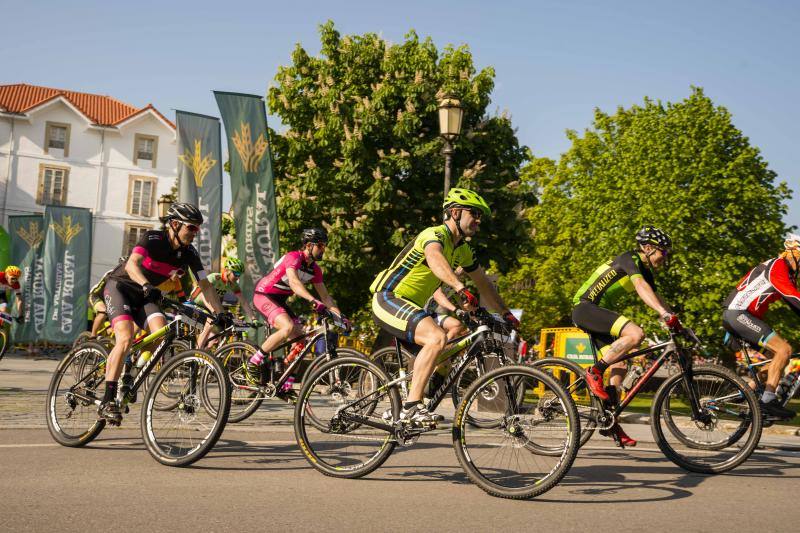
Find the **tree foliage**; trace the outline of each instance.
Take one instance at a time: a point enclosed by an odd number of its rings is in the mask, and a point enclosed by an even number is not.
[[[268,93],[268,109],[279,116],[287,129],[283,133],[271,132],[282,250],[296,247],[301,228],[325,225],[331,236],[325,259],[326,282],[346,312],[367,308],[369,300],[368,287],[374,275],[389,264],[400,248],[423,228],[441,220],[444,164],[438,132],[437,98],[445,94],[457,96],[465,108],[463,129],[454,154],[454,182],[478,190],[501,216],[485,222],[475,243],[480,256],[497,258],[497,269],[505,272],[517,262],[519,248],[529,235],[519,207],[533,201],[526,188],[519,186],[519,170],[529,151],[519,145],[509,116],[487,114],[495,78],[492,67],[477,71],[468,47],[447,47],[440,53],[430,39],[420,40],[412,30],[401,43],[391,44],[375,34],[341,36],[331,21],[320,27],[321,52],[315,57],[298,44],[288,65],[280,68]]]
[[[776,176],[749,140],[733,124],[729,111],[714,104],[700,89],[695,87],[683,102],[664,104],[646,98],[643,104],[609,114],[596,110],[593,126],[582,134],[567,132],[572,145],[559,162],[537,157],[523,170],[523,177],[538,188],[541,202],[528,212],[535,234],[520,267],[501,281],[507,298],[527,311],[524,323],[529,334],[546,326],[571,325],[572,295],[598,264],[634,246],[634,232],[644,224],[655,224],[671,234],[675,246],[670,270],[656,274],[658,291],[697,332],[721,337],[721,303],[748,268],[778,253],[787,228],[782,221],[790,191],[785,183],[776,183]],[[633,294],[627,302],[625,314],[652,331],[657,317]],[[519,291],[526,282],[535,284],[533,291]]]

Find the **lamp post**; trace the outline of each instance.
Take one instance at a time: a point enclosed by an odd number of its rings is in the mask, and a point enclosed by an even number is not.
[[[450,188],[453,147],[453,143],[460,134],[463,114],[463,109],[459,100],[451,96],[447,96],[440,100],[438,108],[439,116],[440,134],[444,141],[444,144],[442,152],[445,157],[445,172],[444,193],[447,194]]]
[[[157,200],[159,218],[163,221],[166,217],[169,209],[173,202],[173,198],[168,195],[163,195]]]

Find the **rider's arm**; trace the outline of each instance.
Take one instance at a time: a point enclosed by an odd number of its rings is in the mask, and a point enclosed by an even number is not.
[[[483,301],[488,301],[489,307],[502,314],[510,311],[497,291],[495,286],[486,274],[482,267],[479,266],[473,270],[466,272],[473,281],[477,287],[480,295]]]
[[[660,299],[649,284],[640,276],[636,276],[632,278],[632,282],[637,293],[644,303],[657,312],[660,317],[671,312],[662,303]]]
[[[312,302],[316,299],[303,284],[298,275],[296,269],[286,267],[286,275],[290,287],[295,294],[311,302]]]
[[[212,284],[206,279],[197,280],[202,293],[203,297],[207,305],[208,305],[212,308],[214,312],[218,314],[224,312],[218,295]]]
[[[338,315],[342,317],[342,314],[333,298],[330,296],[324,283],[320,282],[321,283],[314,283],[313,285],[320,298],[324,305]]]
[[[434,300],[439,306],[445,309],[450,312],[456,312],[457,308],[449,299],[446,295],[441,287],[436,289],[433,295]]]
[[[787,264],[784,259],[779,259],[774,261],[768,273],[768,277],[770,282],[780,294],[785,302],[790,306],[795,313],[800,314],[800,293],[791,278]]]
[[[145,256],[135,250],[138,248],[134,248],[134,249],[125,265],[125,271],[133,281],[143,286],[149,282],[143,273],[141,265],[145,258]]]
[[[434,241],[428,243],[424,249],[426,261],[433,274],[444,283],[451,287],[457,292],[463,289],[465,286],[458,278],[442,252],[443,248],[439,242]]]
[[[240,306],[245,316],[251,321],[255,321],[255,315],[248,301],[244,297],[242,292],[234,293],[240,304]]]

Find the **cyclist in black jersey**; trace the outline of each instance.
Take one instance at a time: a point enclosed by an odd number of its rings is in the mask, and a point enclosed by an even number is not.
[[[652,226],[645,226],[636,235],[637,249],[626,252],[599,266],[579,289],[572,300],[575,305],[572,315],[573,323],[590,334],[599,352],[600,360],[586,372],[586,381],[592,392],[604,401],[615,403],[618,391],[626,372],[625,362],[616,363],[626,354],[640,345],[644,338],[643,329],[624,316],[612,309],[622,294],[635,291],[647,306],[656,311],[670,328],[680,329],[680,321],[655,291],[655,284],[652,271],[666,265],[672,246],[671,238],[663,231]],[[636,446],[636,441],[625,434],[618,423],[611,428],[600,432],[606,436],[614,434],[618,443],[624,446]],[[603,374],[610,367],[609,388],[604,387]]]
[[[111,321],[115,336],[115,344],[109,355],[105,373],[106,383],[105,393],[98,411],[100,417],[118,424],[122,418],[116,401],[117,381],[121,371],[124,358],[130,347],[134,330],[134,322],[141,328],[146,327],[152,332],[166,325],[166,319],[158,306],[162,294],[157,286],[171,278],[184,276],[187,270],[191,270],[196,278],[206,300],[217,314],[220,326],[227,327],[231,318],[224,313],[216,292],[206,278],[206,273],[196,249],[191,244],[203,221],[201,212],[192,204],[178,203],[170,206],[163,230],[147,231],[132,251],[127,261],[119,265],[109,276],[104,289],[104,297],[107,313]]]

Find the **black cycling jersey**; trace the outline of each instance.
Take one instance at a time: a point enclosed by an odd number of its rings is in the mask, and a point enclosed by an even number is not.
[[[611,260],[599,266],[574,295],[573,302],[576,305],[583,301],[592,303],[605,308],[612,308],[620,296],[626,292],[631,292],[635,291],[632,280],[637,277],[642,277],[655,291],[655,283],[652,272],[643,264],[637,252],[631,251],[619,255]]]
[[[154,286],[158,286],[175,275],[182,276],[188,270],[192,271],[198,281],[207,277],[197,250],[191,245],[176,249],[172,248],[165,230],[147,231],[131,252],[145,257],[141,264],[143,273],[148,282]],[[110,278],[118,281],[136,290],[141,291],[141,286],[132,280],[125,269],[125,263],[120,263],[111,274]]]

